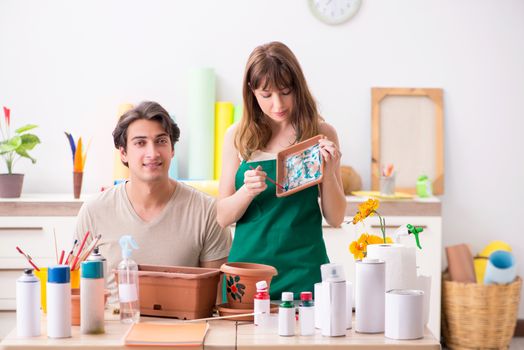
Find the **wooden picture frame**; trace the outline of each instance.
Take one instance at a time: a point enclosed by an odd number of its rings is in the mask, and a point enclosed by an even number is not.
[[[443,137],[443,90],[438,88],[386,88],[374,87],[372,91],[372,160],[371,164],[372,190],[380,190],[379,185],[381,170],[381,166],[390,163],[394,164],[396,176],[396,191],[414,194],[416,190],[416,179],[421,175],[427,175],[432,182],[433,194],[440,195],[444,193],[444,160]]]

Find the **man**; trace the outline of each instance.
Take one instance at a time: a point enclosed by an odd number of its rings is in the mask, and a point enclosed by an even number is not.
[[[127,181],[106,190],[84,204],[79,212],[76,233],[76,238],[80,241],[88,230],[93,237],[101,233],[100,250],[107,260],[109,273],[107,280],[112,291],[116,291],[112,270],[116,268],[122,258],[119,240],[122,235],[131,235],[140,247],[133,252],[131,258],[139,264],[212,267],[217,268],[226,262],[231,244],[231,237],[229,229],[223,229],[216,223],[216,205],[214,199],[188,186],[169,178],[168,173],[171,160],[174,155],[174,145],[179,140],[180,130],[170,117],[167,111],[156,102],[144,102],[121,116],[113,132],[114,145],[120,152],[121,161],[129,168],[130,177]]]

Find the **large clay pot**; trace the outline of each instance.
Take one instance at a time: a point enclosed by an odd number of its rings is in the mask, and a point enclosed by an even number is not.
[[[271,266],[262,264],[239,262],[230,262],[222,265],[220,269],[225,275],[226,281],[227,300],[230,308],[237,309],[254,309],[254,296],[256,293],[256,283],[259,281],[265,280],[269,289],[272,277],[277,275],[277,270]]]
[[[16,198],[20,197],[22,189],[24,174],[0,174],[0,198]]]

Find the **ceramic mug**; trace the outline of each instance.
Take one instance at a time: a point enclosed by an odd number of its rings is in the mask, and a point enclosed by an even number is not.
[[[513,282],[516,276],[516,270],[515,259],[511,252],[501,250],[497,250],[490,255],[486,269],[484,281],[485,284],[505,284]]]

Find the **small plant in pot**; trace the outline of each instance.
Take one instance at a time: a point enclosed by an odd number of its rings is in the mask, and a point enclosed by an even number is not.
[[[4,116],[4,124],[0,119],[0,155],[5,161],[7,169],[7,173],[0,174],[0,197],[7,198],[15,198],[20,197],[24,174],[13,173],[13,168],[19,159],[23,158],[27,158],[31,160],[33,164],[36,163],[36,159],[30,156],[28,152],[33,149],[36,145],[40,143],[38,136],[27,132],[37,127],[37,125],[29,124],[21,127],[11,132],[10,113],[10,109],[3,106]]]

